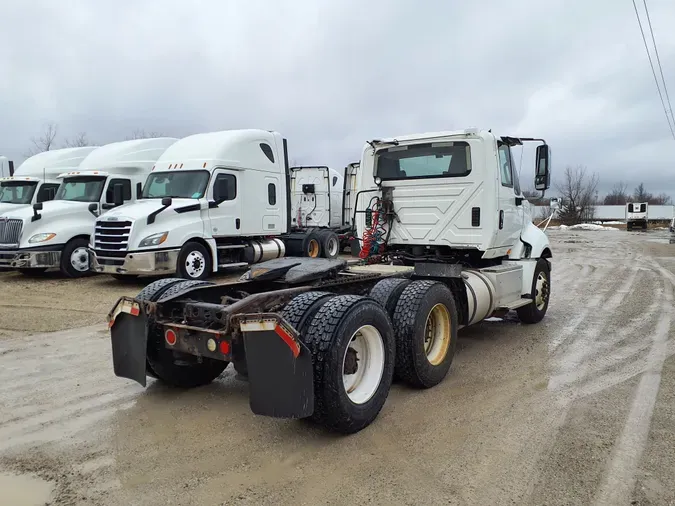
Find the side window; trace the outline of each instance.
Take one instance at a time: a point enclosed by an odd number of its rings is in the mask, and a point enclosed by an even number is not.
[[[268,186],[268,203],[273,206],[276,205],[277,200],[276,195],[276,185],[273,183],[269,183]]]
[[[273,163],[275,162],[274,155],[272,149],[268,144],[264,143],[260,143],[260,147],[263,152],[268,159]]]
[[[35,201],[39,203],[43,202],[53,200],[55,196],[57,190],[59,186],[58,184],[52,184],[46,183],[41,186],[39,190]]]
[[[513,187],[513,181],[511,159],[509,146],[505,144],[500,144],[498,148],[499,156],[499,162],[501,178],[501,182],[502,186],[509,187]]]
[[[106,203],[110,204],[114,203],[114,189],[115,185],[122,184],[122,190],[123,200],[126,201],[131,200],[132,196],[131,187],[131,181],[127,179],[111,179],[108,185],[106,192]]]
[[[219,173],[214,182],[213,194],[215,201],[225,201],[234,200],[237,194],[236,177],[231,174]]]

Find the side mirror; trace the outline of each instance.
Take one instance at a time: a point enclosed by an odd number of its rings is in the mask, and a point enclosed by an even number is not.
[[[42,211],[43,209],[43,204],[41,203],[35,203],[33,206],[34,211]]]
[[[545,144],[537,146],[536,151],[535,183],[535,189],[539,191],[544,191],[550,188],[551,170],[551,154],[550,147]]]
[[[89,212],[96,217],[98,217],[98,204],[96,203],[90,203],[88,207]]]
[[[172,204],[172,198],[170,197],[163,197],[161,201],[162,206],[167,207],[171,206]]]
[[[121,184],[115,184],[113,187],[113,203],[115,206],[119,206],[123,204],[124,203],[123,190],[123,185]]]
[[[31,221],[34,222],[40,219],[41,219],[41,214],[40,216],[39,211],[42,211],[43,207],[43,203],[37,203],[33,204],[33,210],[34,212]]]

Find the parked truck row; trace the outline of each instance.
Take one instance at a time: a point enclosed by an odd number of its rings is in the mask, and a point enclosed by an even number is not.
[[[183,139],[167,138],[144,139],[114,143],[105,146],[48,151],[27,159],[13,175],[0,181],[0,266],[35,275],[55,267],[68,277],[80,277],[94,272],[110,274],[119,279],[175,273],[187,279],[204,279],[220,269],[244,266],[287,255],[336,258],[351,236],[350,189],[358,164],[350,164],[343,174],[326,167],[289,167],[286,143],[277,133],[258,130],[240,130],[193,135]]]
[[[120,297],[108,315],[115,375],[146,385],[147,376],[177,387],[189,388],[210,383],[231,363],[249,382],[250,407],[255,414],[288,418],[309,418],[340,433],[358,432],[374,421],[386,401],[394,376],[415,388],[431,388],[445,379],[454,356],[458,329],[513,310],[524,324],[541,322],[547,312],[551,290],[551,249],[546,235],[532,224],[532,207],[523,197],[510,148],[529,142],[537,142],[534,187],[543,192],[550,187],[551,151],[543,139],[501,136],[485,130],[468,129],[460,131],[427,133],[369,140],[364,146],[353,186],[341,207],[351,213],[360,263],[352,266],[342,259],[283,257],[283,233],[307,221],[331,220],[312,213],[317,200],[303,199],[293,212],[286,142],[279,132],[241,131],[194,136],[174,143],[159,159],[138,202],[113,209],[98,218],[92,252],[98,267],[144,273],[160,264],[172,270],[174,258],[191,279],[166,278],[152,282],[135,297]],[[217,284],[202,280],[203,274],[226,264],[256,262],[237,283]],[[332,172],[321,169],[312,177],[333,182]],[[107,244],[119,245],[118,249],[102,249]]]

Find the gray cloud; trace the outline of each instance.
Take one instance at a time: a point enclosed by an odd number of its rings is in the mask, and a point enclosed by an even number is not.
[[[99,144],[123,138],[137,127],[181,136],[196,132],[230,128],[259,127],[278,130],[288,136],[292,159],[299,163],[326,163],[341,166],[358,158],[365,139],[396,134],[477,126],[505,134],[545,136],[554,150],[554,168],[560,172],[566,164],[584,164],[600,174],[602,192],[622,178],[632,186],[643,180],[652,192],[667,191],[675,196],[675,180],[670,180],[675,150],[657,94],[630,2],[566,0],[496,2],[401,2],[343,0],[339,2],[210,1],[69,1],[29,0],[3,3],[0,7],[4,40],[0,47],[0,152],[20,161],[32,137],[46,121],[58,121],[61,137],[84,131]],[[675,10],[671,0],[648,0],[666,78],[675,101],[675,35],[670,26]],[[530,152],[525,152],[521,179],[525,187],[532,176]]]

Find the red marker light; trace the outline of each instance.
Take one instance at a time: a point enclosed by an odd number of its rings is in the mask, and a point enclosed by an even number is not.
[[[175,331],[171,329],[167,329],[165,332],[165,339],[167,343],[171,346],[175,345],[177,341],[177,335]]]
[[[225,341],[221,341],[219,345],[220,352],[225,355],[229,354],[230,350],[230,346],[229,342]]]

